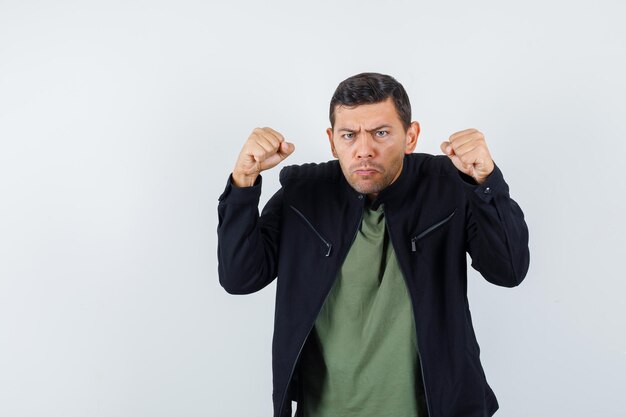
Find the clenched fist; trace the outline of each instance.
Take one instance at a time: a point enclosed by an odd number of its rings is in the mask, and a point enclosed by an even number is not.
[[[283,136],[278,132],[268,127],[254,129],[242,148],[232,174],[233,182],[235,186],[242,187],[252,186],[261,172],[265,170],[271,169],[287,157],[294,151],[295,147],[292,143],[286,142]]]
[[[447,141],[442,142],[441,149],[451,160],[458,170],[474,178],[477,183],[482,184],[494,169],[494,164],[482,133],[475,129],[468,129],[454,133]]]

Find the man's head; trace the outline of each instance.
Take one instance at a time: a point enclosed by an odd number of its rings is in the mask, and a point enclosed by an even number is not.
[[[415,148],[420,129],[418,122],[411,122],[411,111],[409,99],[402,85],[390,76],[376,73],[363,73],[351,77],[340,83],[332,97],[330,107],[330,118],[331,126],[327,131],[333,155],[338,158],[345,178],[354,189],[373,198],[381,191],[395,181],[401,173],[404,155],[412,153]]]

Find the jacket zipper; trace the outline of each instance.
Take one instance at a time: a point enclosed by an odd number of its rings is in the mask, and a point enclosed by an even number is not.
[[[297,209],[292,205],[290,205],[290,208],[296,212],[305,222],[309,227],[327,247],[327,250],[325,254],[326,257],[330,256],[331,251],[332,247],[332,244],[325,239],[315,228],[303,214]]]
[[[282,396],[279,412],[279,417],[282,417],[285,402],[286,398],[296,365],[300,357],[303,348],[315,324],[316,319],[324,305],[333,286],[336,280],[337,273],[335,272],[333,280],[324,297],[324,300],[316,312],[315,317],[307,332],[307,333],[301,344],[297,355],[291,370],[285,390]],[[358,233],[363,217],[363,206],[361,206],[360,218],[358,222],[351,241],[348,247],[349,249],[351,247]],[[329,245],[327,256],[329,256],[331,244],[325,241],[302,214],[294,207],[290,205],[291,208],[302,217],[323,241]],[[348,250],[339,264],[339,268],[341,267],[349,251]],[[362,195],[358,198],[363,199]]]
[[[408,291],[409,289],[409,300],[410,298],[413,314],[413,318],[416,335],[417,353],[420,363],[420,368],[423,386],[424,390],[424,394],[428,416],[432,417],[429,404],[426,382],[424,374],[424,368],[419,346],[419,341],[417,325],[417,321],[415,318],[415,308],[412,296],[410,291],[406,273],[403,268],[398,257],[398,263],[404,279]],[[385,225],[393,248],[393,239],[391,231],[389,227],[387,214],[385,217]],[[420,237],[430,230],[446,221],[454,215],[454,211],[445,221],[441,222],[425,231],[420,234]],[[412,245],[415,245],[414,241],[418,238],[414,238],[412,241]],[[395,249],[394,247],[394,252],[397,253]]]
[[[411,247],[413,252],[416,252],[417,248],[416,247],[416,243],[417,241],[433,231],[444,224],[451,219],[454,215],[456,211],[456,207],[453,212],[444,219],[433,225],[428,228],[416,236],[411,239]]]

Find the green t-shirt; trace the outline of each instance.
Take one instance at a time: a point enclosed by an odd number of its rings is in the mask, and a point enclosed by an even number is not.
[[[412,308],[407,288],[385,228],[383,205],[376,210],[365,209],[361,226],[313,328],[303,351],[301,362],[301,400],[298,406],[298,417],[408,417],[425,416],[422,386]]]

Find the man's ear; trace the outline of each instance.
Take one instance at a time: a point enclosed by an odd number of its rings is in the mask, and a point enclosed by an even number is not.
[[[413,121],[410,125],[406,133],[405,154],[410,154],[415,150],[418,138],[420,131],[420,126],[417,121]]]
[[[335,158],[338,158],[338,156],[334,147],[333,136],[333,132],[332,128],[327,128],[326,130],[326,134],[327,133],[332,153]]]

